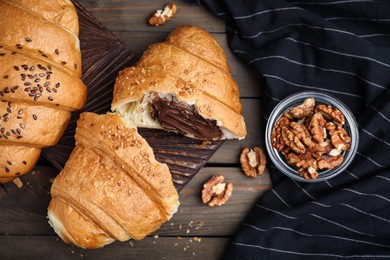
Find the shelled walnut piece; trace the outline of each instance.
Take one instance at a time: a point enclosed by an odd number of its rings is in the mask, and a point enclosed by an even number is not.
[[[345,124],[345,118],[342,112],[336,108],[329,105],[321,104],[315,105],[315,98],[308,98],[300,105],[296,106],[289,110],[284,112],[282,117],[276,123],[271,133],[272,146],[285,155],[287,162],[297,168],[300,174],[306,179],[317,179],[319,170],[336,168],[344,162],[344,157],[343,153],[350,148],[351,139],[343,125]]]
[[[203,185],[202,196],[202,201],[205,205],[206,203],[211,207],[216,206],[220,206],[226,203],[232,194],[233,188],[233,184],[231,183],[224,183],[224,176],[220,175],[215,175],[210,179]]]
[[[177,7],[174,3],[169,3],[169,4],[165,6],[163,10],[157,10],[149,19],[149,24],[153,26],[158,26],[164,24],[173,18],[174,14],[176,13]]]
[[[250,177],[255,178],[258,176],[262,175],[265,169],[266,163],[266,159],[265,155],[263,151],[260,147],[254,147],[253,149],[245,148],[243,149],[241,154],[240,157],[240,161],[242,169],[247,176]]]

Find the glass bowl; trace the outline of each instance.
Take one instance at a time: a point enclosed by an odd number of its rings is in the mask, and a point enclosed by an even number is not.
[[[325,93],[314,91],[307,91],[301,92],[289,96],[282,100],[273,110],[268,120],[266,127],[265,137],[266,147],[269,157],[276,167],[283,173],[294,180],[311,183],[324,181],[336,176],[345,170],[351,163],[357,151],[359,140],[358,127],[355,119],[349,108],[339,100]],[[344,156],[344,160],[341,165],[333,169],[324,169],[318,171],[318,177],[315,179],[306,179],[302,176],[300,174],[296,168],[287,162],[284,155],[276,149],[272,147],[271,133],[275,124],[282,115],[284,111],[287,111],[293,107],[302,104],[304,100],[311,97],[315,99],[316,104],[324,104],[333,106],[340,110],[345,116],[345,122],[344,127],[348,134],[351,138],[350,149],[343,152]]]

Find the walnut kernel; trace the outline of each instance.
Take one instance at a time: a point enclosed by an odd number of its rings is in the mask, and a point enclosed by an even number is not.
[[[202,201],[205,205],[207,203],[209,207],[216,206],[220,206],[226,203],[232,194],[233,188],[233,184],[231,183],[224,183],[224,177],[221,175],[215,175],[210,179],[203,185],[202,196]]]
[[[240,157],[240,161],[242,168],[242,169],[247,176],[254,178],[263,174],[266,164],[266,157],[263,151],[260,147],[254,147],[253,149],[245,148],[243,149]]]
[[[149,24],[153,26],[158,26],[163,24],[167,22],[172,19],[175,13],[176,13],[177,7],[174,3],[169,3],[169,4],[165,6],[163,10],[157,10],[149,19]]]

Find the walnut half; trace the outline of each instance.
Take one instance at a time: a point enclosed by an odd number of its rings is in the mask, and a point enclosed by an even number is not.
[[[242,169],[247,176],[254,178],[263,174],[266,164],[266,159],[265,155],[263,151],[260,147],[254,147],[253,149],[245,148],[242,151],[240,158],[240,164],[241,162]]]
[[[211,207],[216,206],[220,206],[226,203],[232,194],[233,188],[233,184],[231,183],[224,183],[224,176],[220,175],[215,175],[210,179],[203,185],[202,196],[202,201],[205,205],[206,203]]]
[[[169,4],[165,6],[163,10],[157,10],[149,19],[149,24],[153,26],[158,26],[163,24],[171,20],[176,12],[177,8],[175,4],[173,3],[169,3]]]

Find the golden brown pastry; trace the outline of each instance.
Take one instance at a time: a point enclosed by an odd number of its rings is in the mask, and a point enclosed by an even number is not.
[[[45,1],[41,0],[0,0],[0,130],[0,183],[7,182],[31,170],[38,158],[42,148],[56,144],[64,131],[69,121],[71,112],[80,108],[84,105],[86,98],[86,87],[80,78],[81,74],[81,53],[79,48],[78,29],[78,19],[76,11],[72,3],[66,0]]]
[[[239,99],[239,92],[238,87],[231,75],[229,66],[223,50],[212,37],[209,33],[195,26],[182,26],[171,32],[164,42],[153,44],[144,53],[136,66],[124,69],[117,78],[114,88],[114,96],[112,104],[112,110],[120,113],[122,117],[134,121],[138,127],[158,128],[181,133],[191,138],[211,140],[230,139],[236,138],[243,139],[246,134],[246,128],[242,114],[242,106]]]
[[[65,242],[74,244],[83,248],[96,248],[101,247],[116,240],[123,241],[130,239],[141,239],[155,230],[175,213],[179,205],[178,195],[171,179],[171,175],[167,166],[156,161],[151,148],[147,143],[138,133],[136,127],[129,122],[125,122],[118,114],[97,115],[92,113],[82,113],[77,123],[76,136],[76,146],[61,173],[56,177],[51,189],[52,198],[48,210],[49,221],[56,232]]]

